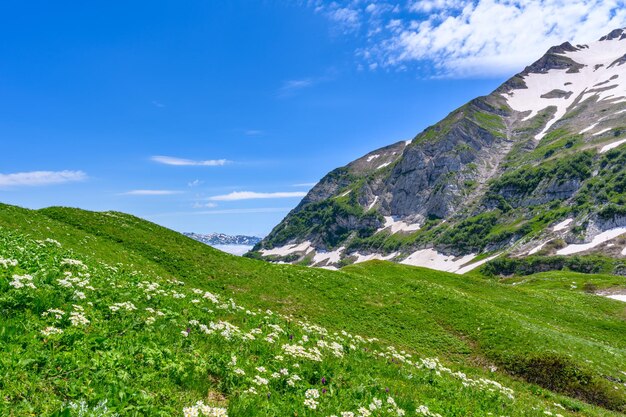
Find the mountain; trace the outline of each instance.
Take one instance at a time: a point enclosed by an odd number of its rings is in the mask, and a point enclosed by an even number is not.
[[[0,416],[155,416],[159,415],[270,416],[390,415],[423,416],[485,416],[538,417],[546,415],[616,417],[626,411],[626,351],[624,303],[601,295],[625,294],[626,277],[555,272],[499,280],[473,273],[465,276],[386,262],[368,262],[334,271],[290,265],[281,265],[228,255],[171,230],[121,212],[91,212],[59,206],[33,211],[0,203]]]
[[[372,152],[326,175],[268,236],[259,243],[251,255],[269,260],[332,268],[373,259],[387,260],[462,274],[480,266],[497,271],[526,271],[558,269],[574,265],[585,270],[599,268],[598,262],[587,262],[589,255],[597,255],[617,273],[625,273],[622,261],[626,256],[626,240],[618,237],[626,232],[626,62],[626,31],[619,29],[588,45],[563,44],[549,49],[545,55],[487,96],[476,98],[408,141],[402,141]]]
[[[262,240],[261,238],[252,236],[238,235],[233,236],[220,233],[203,234],[191,233],[182,233],[186,236],[198,241],[206,244],[224,252],[240,256],[250,251],[257,244]]]

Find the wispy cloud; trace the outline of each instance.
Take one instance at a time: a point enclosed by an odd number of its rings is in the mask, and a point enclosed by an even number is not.
[[[204,181],[197,179],[194,180],[189,182],[188,182],[187,186],[190,187],[196,187],[204,183]]]
[[[164,108],[165,106],[164,104],[156,100],[154,100],[150,103],[155,107],[160,108]]]
[[[279,89],[277,93],[278,97],[284,98],[293,96],[299,91],[312,86],[316,83],[312,78],[304,78],[306,79],[289,80],[285,81]]]
[[[365,67],[373,69],[419,70],[428,76],[445,77],[506,76],[520,70],[541,56],[549,47],[568,41],[578,44],[593,41],[613,29],[626,26],[626,0],[406,0],[401,2],[341,0],[311,0],[315,11],[341,27],[345,27],[339,16],[352,16],[347,22],[358,18],[358,24],[352,22],[348,25],[361,39],[361,45],[356,52]],[[351,13],[338,12],[347,8]]]
[[[120,195],[139,196],[159,196],[172,195],[181,194],[183,191],[171,190],[165,190],[143,189],[139,189],[137,190],[133,190],[122,193]]]
[[[192,207],[197,209],[202,208],[212,208],[217,207],[217,204],[209,202],[210,203],[202,202],[195,202],[192,206]]]
[[[309,182],[311,183],[301,183],[291,185],[294,187],[312,187],[316,185],[318,183],[314,182]]]
[[[243,131],[246,136],[259,136],[264,134],[264,131],[256,129],[248,129]]]
[[[176,166],[223,166],[231,162],[225,159],[205,160],[194,160],[174,157],[168,156],[152,156],[151,160],[155,162],[167,165]]]
[[[145,216],[147,218],[153,218],[188,215],[216,215],[239,214],[248,214],[271,213],[283,213],[292,210],[292,207],[277,207],[273,208],[240,208],[232,209],[212,210],[177,212],[159,213],[151,215]]]
[[[233,192],[228,194],[209,197],[208,200],[213,201],[236,201],[240,200],[263,199],[295,198],[300,198],[305,196],[307,194],[304,192],[271,192],[267,193],[259,192],[242,191],[240,192]]]
[[[0,174],[0,187],[33,186],[40,186],[83,181],[87,179],[87,174],[81,171],[62,170],[64,171],[36,171],[5,174]]]

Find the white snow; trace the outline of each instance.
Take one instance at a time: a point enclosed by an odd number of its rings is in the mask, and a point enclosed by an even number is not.
[[[598,101],[609,100],[614,103],[623,100],[626,96],[626,83],[625,68],[619,64],[609,68],[611,64],[626,54],[626,40],[616,40],[595,42],[574,52],[567,52],[562,55],[574,61],[585,66],[577,72],[568,73],[565,69],[554,69],[542,74],[533,73],[524,77],[527,88],[514,90],[509,93],[503,94],[511,108],[520,112],[530,112],[524,120],[530,119],[549,106],[556,106],[555,114],[540,133],[535,136],[536,141],[543,138],[552,125],[564,116],[569,108],[575,103],[579,104],[591,97],[596,97]],[[546,94],[557,88],[556,86],[563,86],[559,89],[573,93],[567,98],[541,98]],[[595,65],[603,65],[596,70]],[[616,79],[610,80],[615,75]],[[595,85],[606,82],[599,86]]]
[[[381,169],[391,164],[391,162],[386,162],[382,164],[377,167],[376,169]]]
[[[420,224],[416,223],[411,224],[403,221],[396,221],[393,216],[385,216],[385,223],[383,227],[378,230],[379,231],[389,229],[392,235],[401,231],[405,232],[416,231],[420,229]]]
[[[410,140],[406,140],[405,142],[405,146],[407,146],[412,143],[413,140],[412,139]]]
[[[286,245],[281,247],[270,249],[263,249],[259,251],[262,255],[267,256],[273,256],[271,255],[280,256],[285,256],[290,254],[299,252],[303,252],[307,254],[314,250],[309,241],[306,241],[299,244]]]
[[[600,153],[604,153],[612,149],[616,148],[625,143],[626,143],[626,139],[622,139],[604,146],[601,148]]]
[[[611,130],[613,128],[606,128],[604,129],[603,129],[593,134],[593,136],[598,136]]]
[[[598,124],[599,123],[595,123],[584,129],[579,132],[581,134],[583,134],[595,128]]]
[[[338,196],[338,198],[347,196],[347,195],[351,193],[352,190],[349,190],[345,192]]]
[[[375,154],[373,155],[372,155],[367,158],[367,162],[370,162],[375,159],[381,156],[379,155],[381,154]]]
[[[455,272],[455,273],[460,274],[464,274],[488,262],[494,259],[501,254],[499,253],[489,257],[476,262],[463,267],[456,271]]]
[[[566,229],[573,221],[573,219],[569,218],[555,225],[552,229],[554,231],[560,231]]]
[[[432,249],[417,250],[399,263],[408,265],[424,267],[447,272],[457,272],[466,264],[477,256],[474,254],[469,254],[455,260],[455,257],[451,255],[444,255]]]
[[[357,252],[357,253],[354,254],[357,256],[357,261],[356,259],[355,263],[360,263],[372,260],[390,260],[396,257],[398,254],[397,252],[387,255],[376,254],[376,253],[372,254],[364,255]]]
[[[528,254],[528,255],[532,255],[538,252],[544,248],[547,243],[548,242],[544,242],[529,251]]]
[[[557,255],[568,255],[577,253],[585,251],[596,247],[601,244],[617,237],[625,233],[626,233],[626,227],[619,227],[617,228],[613,228],[599,234],[593,238],[591,242],[582,244],[572,244],[565,247],[557,251]]]
[[[624,247],[621,253],[621,255],[622,255],[626,256],[626,247]]]
[[[313,264],[318,264],[327,261],[328,264],[334,264],[340,262],[342,252],[346,249],[343,246],[331,252],[318,252],[314,255],[313,260]]]
[[[371,210],[375,205],[378,201],[379,197],[377,196],[376,195],[372,203],[369,205],[367,210]]]
[[[607,295],[606,297],[616,300],[624,302],[626,302],[626,294],[616,294],[614,295]]]

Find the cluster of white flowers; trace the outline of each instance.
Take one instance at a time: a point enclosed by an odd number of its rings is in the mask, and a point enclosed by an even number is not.
[[[33,277],[30,275],[27,274],[23,275],[13,275],[12,277],[12,281],[8,284],[10,285],[17,289],[18,289],[26,287],[33,289],[37,289],[33,282]]]
[[[49,326],[41,330],[42,335],[47,336],[59,334],[63,334],[63,330],[55,327],[53,326]]]
[[[309,408],[315,410],[319,404],[320,403],[316,400],[320,397],[319,391],[316,389],[309,389],[305,391],[305,396],[304,405]]]
[[[52,314],[53,315],[55,319],[59,320],[63,318],[63,315],[66,313],[62,310],[58,309],[48,309],[48,310],[42,313],[42,317],[47,317],[47,316]]]
[[[240,335],[241,333],[240,329],[236,326],[226,321],[210,322],[208,326],[193,320],[189,322],[191,325],[198,326],[201,331],[208,335],[212,334],[217,333],[223,337],[228,340],[232,339],[235,335]]]
[[[88,289],[94,291],[95,289],[91,286],[89,281],[90,275],[88,274],[78,273],[78,276],[73,276],[72,272],[66,271],[64,274],[64,278],[58,279],[57,282],[60,285],[66,288],[83,288]]]
[[[0,265],[4,267],[5,268],[18,266],[18,261],[13,259],[8,259],[0,258]]]
[[[288,378],[287,383],[289,386],[293,387],[295,386],[297,382],[301,380],[301,377],[295,373]]]
[[[203,403],[203,401],[199,401],[193,406],[184,408],[183,413],[184,417],[196,417],[200,416],[217,417],[228,417],[227,411],[225,408],[217,407],[212,407]]]
[[[64,258],[61,262],[61,265],[71,266],[75,266],[83,269],[87,269],[87,267],[82,261],[68,258]]]
[[[114,312],[116,312],[122,309],[124,309],[127,311],[132,311],[137,309],[133,303],[129,302],[124,302],[120,303],[114,303],[113,305],[109,306],[109,309]]]
[[[405,410],[399,407],[398,406],[392,397],[388,397],[385,404],[379,398],[374,398],[367,408],[362,406],[358,408],[356,413],[351,411],[346,411],[340,412],[340,417],[368,417],[376,415],[376,416],[381,415],[381,413],[396,415],[400,417],[406,414]],[[337,415],[332,415],[328,417],[337,417]]]
[[[58,247],[60,247],[62,246],[60,242],[54,239],[48,238],[47,237],[44,241],[45,243],[49,243],[54,245]]]
[[[317,341],[317,346],[321,348],[329,349],[332,353],[335,356],[340,358],[344,356],[344,349],[342,345],[334,341],[329,344],[324,340],[321,339]]]
[[[282,348],[285,354],[297,358],[302,358],[314,361],[321,362],[322,360],[322,355],[320,351],[315,347],[308,349],[301,345],[283,344]]]
[[[269,381],[269,380],[258,375],[256,375],[253,380],[254,383],[258,385],[268,385]]]
[[[441,414],[435,413],[431,411],[430,411],[428,407],[424,405],[420,405],[416,410],[417,415],[418,414],[421,414],[425,416],[432,417],[442,417]]]
[[[75,326],[85,326],[89,324],[90,322],[82,312],[71,312],[70,315],[69,319],[72,325]]]

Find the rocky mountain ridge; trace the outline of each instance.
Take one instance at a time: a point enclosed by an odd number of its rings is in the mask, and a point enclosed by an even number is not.
[[[599,252],[618,258],[626,257],[626,242],[619,238],[626,230],[626,148],[626,57],[626,31],[619,29],[588,45],[563,44],[552,48],[542,57],[487,96],[476,98],[408,141],[399,142],[372,152],[326,175],[302,201],[255,249],[255,255],[274,261],[293,262],[330,268],[372,259],[383,259],[460,273],[466,272],[499,256],[564,255]]]
[[[200,234],[196,233],[182,233],[186,236],[211,246],[218,245],[237,245],[254,246],[262,240],[260,237],[241,235],[229,235],[221,233]]]

